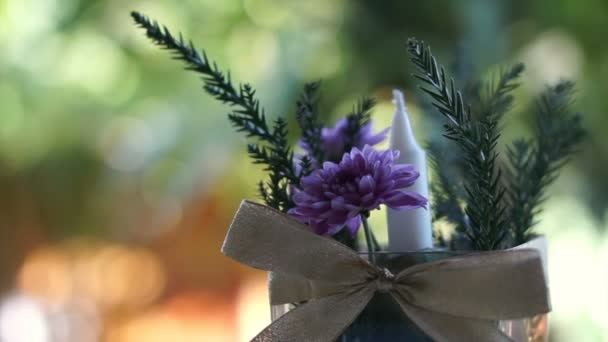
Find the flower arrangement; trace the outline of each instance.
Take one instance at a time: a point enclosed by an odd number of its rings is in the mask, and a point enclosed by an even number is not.
[[[565,81],[550,87],[539,97],[535,115],[534,137],[527,139],[520,139],[508,146],[506,163],[501,161],[497,150],[501,118],[509,109],[513,101],[512,91],[518,86],[517,80],[524,69],[522,63],[502,70],[493,82],[476,81],[463,94],[422,41],[410,39],[407,46],[411,59],[417,70],[414,76],[422,82],[422,91],[430,96],[432,106],[444,117],[445,138],[455,144],[448,145],[445,141],[431,141],[428,147],[437,181],[431,184],[434,221],[445,219],[455,227],[452,238],[435,233],[435,238],[440,246],[458,250],[457,245],[448,241],[466,240],[465,249],[490,250],[508,248],[525,242],[534,237],[535,215],[540,211],[546,189],[555,179],[584,136],[580,115],[569,111],[574,83]],[[264,165],[269,179],[258,182],[258,192],[266,205],[293,216],[319,234],[333,237],[354,249],[356,232],[363,226],[369,251],[374,250],[374,237],[366,222],[369,212],[383,205],[398,210],[427,208],[427,198],[409,189],[421,172],[411,165],[397,163],[398,150],[377,151],[374,146],[386,139],[389,128],[374,134],[371,114],[375,101],[370,98],[363,98],[331,128],[319,121],[318,105],[320,81],[306,84],[296,104],[296,118],[301,134],[297,144],[302,152],[296,154],[288,141],[287,121],[280,117],[270,123],[251,84],[234,84],[230,76],[180,35],[177,39],[169,30],[139,13],[133,12],[132,17],[152,41],[172,53],[174,58],[185,62],[186,69],[201,74],[206,93],[233,108],[227,117],[237,131],[245,134],[252,141],[246,146],[253,163]],[[458,156],[458,161],[448,160],[447,156]]]
[[[502,117],[508,112],[514,100],[512,93],[524,68],[522,63],[503,69],[491,80],[471,80],[462,92],[423,42],[410,38],[407,48],[423,93],[429,96],[428,112],[438,112],[442,119],[445,139],[429,142],[426,148],[431,158],[435,182],[430,185],[431,201],[426,197],[426,153],[409,137],[410,148],[399,149],[397,124],[408,127],[404,104],[401,92],[394,93],[398,111],[391,130],[391,150],[378,150],[373,147],[387,138],[389,128],[374,133],[371,112],[376,101],[365,97],[330,128],[320,121],[318,109],[320,81],[306,84],[296,104],[295,117],[300,130],[297,151],[289,144],[287,122],[283,117],[269,121],[251,84],[233,84],[229,73],[223,71],[201,51],[142,14],[133,11],[132,17],[152,41],[186,64],[186,69],[201,74],[204,91],[232,108],[227,117],[236,130],[250,139],[246,149],[253,162],[264,166],[269,176],[258,183],[258,192],[266,206],[244,202],[236,215],[223,247],[223,253],[245,264],[273,272],[270,286],[282,283],[271,294],[271,301],[300,304],[294,315],[286,315],[265,329],[254,341],[312,340],[329,341],[354,334],[357,341],[362,335],[357,322],[369,321],[371,327],[381,326],[368,337],[374,341],[401,339],[421,341],[478,340],[511,341],[496,321],[526,318],[547,313],[551,309],[539,251],[520,248],[537,236],[534,227],[548,188],[585,136],[580,114],[570,110],[575,85],[568,80],[549,87],[537,98],[532,137],[517,140],[507,145],[506,158],[502,159],[498,151]],[[429,234],[416,249],[427,249],[412,256],[427,258],[421,265],[408,264],[394,274],[375,259],[381,248],[367,222],[370,212],[382,206],[388,207],[389,240],[395,227]],[[358,249],[356,238],[362,226],[370,263],[364,263],[351,249]],[[454,228],[448,236],[431,228],[431,206],[433,222],[446,221]],[[467,255],[448,253],[457,250],[490,252]],[[318,320],[333,309],[331,321]],[[415,216],[391,215],[395,213],[427,213]],[[458,284],[456,293],[449,286],[442,287],[443,283]],[[406,313],[412,324],[402,322],[401,314]],[[393,297],[387,304],[378,293]],[[302,320],[316,327],[311,330],[304,327]],[[391,323],[382,320],[387,312]],[[436,241],[432,249],[431,232]],[[444,254],[424,254],[438,251]]]

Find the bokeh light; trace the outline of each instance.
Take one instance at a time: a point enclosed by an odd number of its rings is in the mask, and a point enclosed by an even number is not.
[[[162,342],[169,340],[177,340],[186,342],[205,341],[228,341],[235,340],[235,330],[231,323],[232,319],[231,309],[223,301],[205,294],[197,294],[189,293],[171,299],[161,307],[155,308],[139,316],[125,322],[109,332],[107,341],[116,342],[135,342],[139,341]]]
[[[0,340],[10,342],[50,342],[50,336],[48,322],[40,305],[35,301],[30,298],[23,296],[16,295],[6,298],[0,305]]]

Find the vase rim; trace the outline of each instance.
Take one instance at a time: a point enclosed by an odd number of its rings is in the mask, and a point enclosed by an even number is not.
[[[431,254],[460,255],[469,254],[475,251],[457,251],[441,249],[425,249],[427,250],[413,251],[377,251],[370,253],[376,255],[412,255]],[[367,255],[371,252],[363,251],[356,251],[360,255]]]

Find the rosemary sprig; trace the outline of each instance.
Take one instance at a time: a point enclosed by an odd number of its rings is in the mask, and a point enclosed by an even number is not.
[[[567,81],[563,81],[553,86],[547,88],[538,98],[534,118],[535,122],[533,138],[527,140],[521,139],[514,142],[508,149],[508,159],[510,170],[508,198],[511,206],[510,214],[511,220],[510,227],[514,246],[523,243],[535,236],[532,228],[536,223],[535,218],[542,210],[541,206],[546,198],[546,189],[557,177],[561,168],[565,165],[583,139],[586,133],[582,125],[580,114],[570,111],[574,88],[574,83]]]
[[[429,48],[415,39],[410,39],[407,44],[411,60],[417,68],[418,73],[413,75],[425,84],[421,89],[433,99],[433,104],[446,119],[444,136],[456,143],[464,153],[468,173],[464,183],[466,194],[466,205],[465,212],[470,221],[466,234],[476,250],[492,250],[501,248],[507,234],[507,222],[505,218],[505,209],[502,203],[505,190],[500,181],[501,174],[496,162],[498,155],[496,151],[496,145],[499,137],[498,130],[498,118],[494,115],[489,115],[484,117],[474,118],[469,107],[465,105],[460,91],[456,89],[453,79],[446,81],[446,74],[444,68],[438,65]]]
[[[299,184],[299,177],[296,173],[293,163],[293,153],[287,142],[286,122],[280,118],[275,120],[271,129],[267,122],[264,110],[255,95],[255,91],[250,84],[240,84],[235,87],[231,80],[230,74],[222,72],[214,62],[210,61],[204,51],[198,52],[191,42],[186,43],[180,33],[178,38],[174,37],[167,27],[161,26],[156,22],[137,12],[132,12],[131,16],[137,25],[145,29],[147,37],[162,48],[171,51],[174,59],[183,61],[186,65],[186,69],[202,75],[203,87],[205,91],[218,100],[234,108],[227,116],[233,126],[240,132],[244,132],[247,137],[257,138],[258,143],[248,144],[248,153],[255,163],[266,165],[266,169],[269,173],[269,180],[266,184],[262,182],[257,186],[261,196],[268,205],[285,212],[292,205],[288,193],[289,184]]]

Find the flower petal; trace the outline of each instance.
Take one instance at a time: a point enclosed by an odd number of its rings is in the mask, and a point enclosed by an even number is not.
[[[360,214],[358,215],[346,221],[346,227],[350,234],[353,238],[355,237],[362,223]]]
[[[423,207],[426,208],[427,200],[425,197],[416,192],[410,191],[396,190],[384,196],[384,203],[388,206],[394,209],[411,209]]]
[[[375,189],[375,182],[372,176],[370,175],[365,175],[365,176],[361,178],[358,185],[358,189],[360,193],[369,193],[374,191]]]

